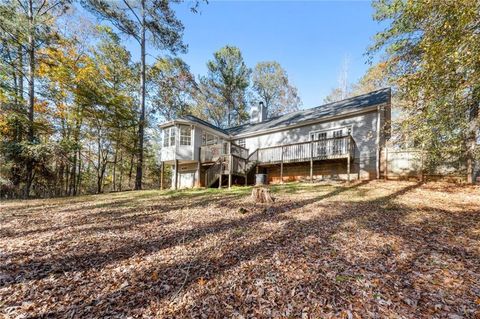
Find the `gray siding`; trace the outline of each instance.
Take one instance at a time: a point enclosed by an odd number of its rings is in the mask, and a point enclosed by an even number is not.
[[[352,136],[356,143],[355,158],[354,165],[358,165],[360,176],[362,178],[376,178],[377,136],[377,111],[366,113],[337,120],[298,127],[252,137],[245,138],[246,146],[251,154],[256,148],[309,141],[310,137],[310,132],[314,131],[332,129],[338,127],[350,126],[352,129]]]
[[[384,112],[379,112],[373,109],[372,111],[343,118],[319,123],[284,129],[280,131],[273,132],[250,137],[245,137],[245,145],[250,154],[258,148],[310,141],[310,132],[334,129],[344,127],[350,127],[352,136],[356,144],[354,161],[352,164],[352,172],[358,172],[359,177],[363,179],[372,179],[377,177],[377,168],[378,144],[381,148],[385,143],[385,133],[383,129],[385,118]],[[177,160],[186,162],[197,161],[199,158],[199,151],[202,141],[202,136],[204,129],[194,125],[192,129],[192,146],[179,146],[179,135],[177,135],[176,147],[166,148],[162,149],[162,160]],[[233,136],[233,140],[237,140],[238,136]],[[377,125],[378,118],[380,118],[380,125]],[[380,128],[380,134],[378,135],[378,128]]]
[[[199,150],[200,146],[201,148],[203,130],[200,128],[196,126],[194,126],[193,131],[193,138],[192,142],[193,152],[193,160],[199,160],[199,155],[200,157]]]

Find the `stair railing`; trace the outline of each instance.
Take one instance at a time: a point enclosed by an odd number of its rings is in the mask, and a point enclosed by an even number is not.
[[[220,156],[217,160],[211,167],[206,170],[205,175],[205,184],[208,188],[209,187],[215,182],[217,178],[219,178],[223,171],[224,160],[224,156]]]

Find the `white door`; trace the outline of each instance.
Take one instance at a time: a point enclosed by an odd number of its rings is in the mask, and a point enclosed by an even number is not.
[[[179,174],[179,188],[193,188],[194,184],[194,177],[195,173],[193,172],[183,172]]]
[[[344,139],[340,139],[342,137],[348,135],[349,131],[349,127],[341,127],[339,128],[313,132],[310,134],[310,138],[315,141],[318,141],[314,150],[314,156],[322,156],[336,154],[342,154],[345,150],[346,143]],[[339,138],[339,139],[332,139],[334,138]]]

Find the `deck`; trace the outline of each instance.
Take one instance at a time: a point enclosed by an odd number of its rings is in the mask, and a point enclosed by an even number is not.
[[[246,176],[255,166],[280,164],[281,168],[281,175],[283,178],[283,164],[289,163],[310,162],[310,176],[313,180],[313,161],[337,159],[347,159],[347,171],[350,172],[350,163],[354,156],[355,147],[355,143],[351,135],[319,140],[295,143],[262,148],[257,149],[250,153],[248,149],[232,143],[225,143],[200,147],[200,158],[202,163],[211,164],[213,165],[206,170],[205,177],[206,187],[212,185],[216,180],[220,180],[220,188],[221,186],[221,175],[229,175],[229,187],[231,183],[231,175],[235,175]]]

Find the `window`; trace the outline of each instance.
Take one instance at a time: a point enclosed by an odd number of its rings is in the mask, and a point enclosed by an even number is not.
[[[205,132],[203,132],[202,139],[202,145],[210,145],[217,144],[219,143],[219,139],[218,136]]]
[[[188,126],[183,125],[181,126],[180,127],[180,145],[185,146],[191,145],[191,128]]]
[[[169,145],[169,132],[170,132],[169,128],[165,128],[164,130],[163,128],[163,145],[164,147],[168,147]]]
[[[176,129],[173,125],[173,127],[170,127],[163,129],[163,145],[164,147],[175,146],[175,141]]]
[[[236,144],[240,146],[245,148],[245,139],[238,139],[240,140],[236,140],[235,143]]]
[[[170,133],[170,146],[175,146],[176,129],[176,127],[171,127],[170,130],[171,130]]]
[[[343,136],[343,129],[339,129],[341,130],[335,130],[333,133],[333,137],[339,137]]]

